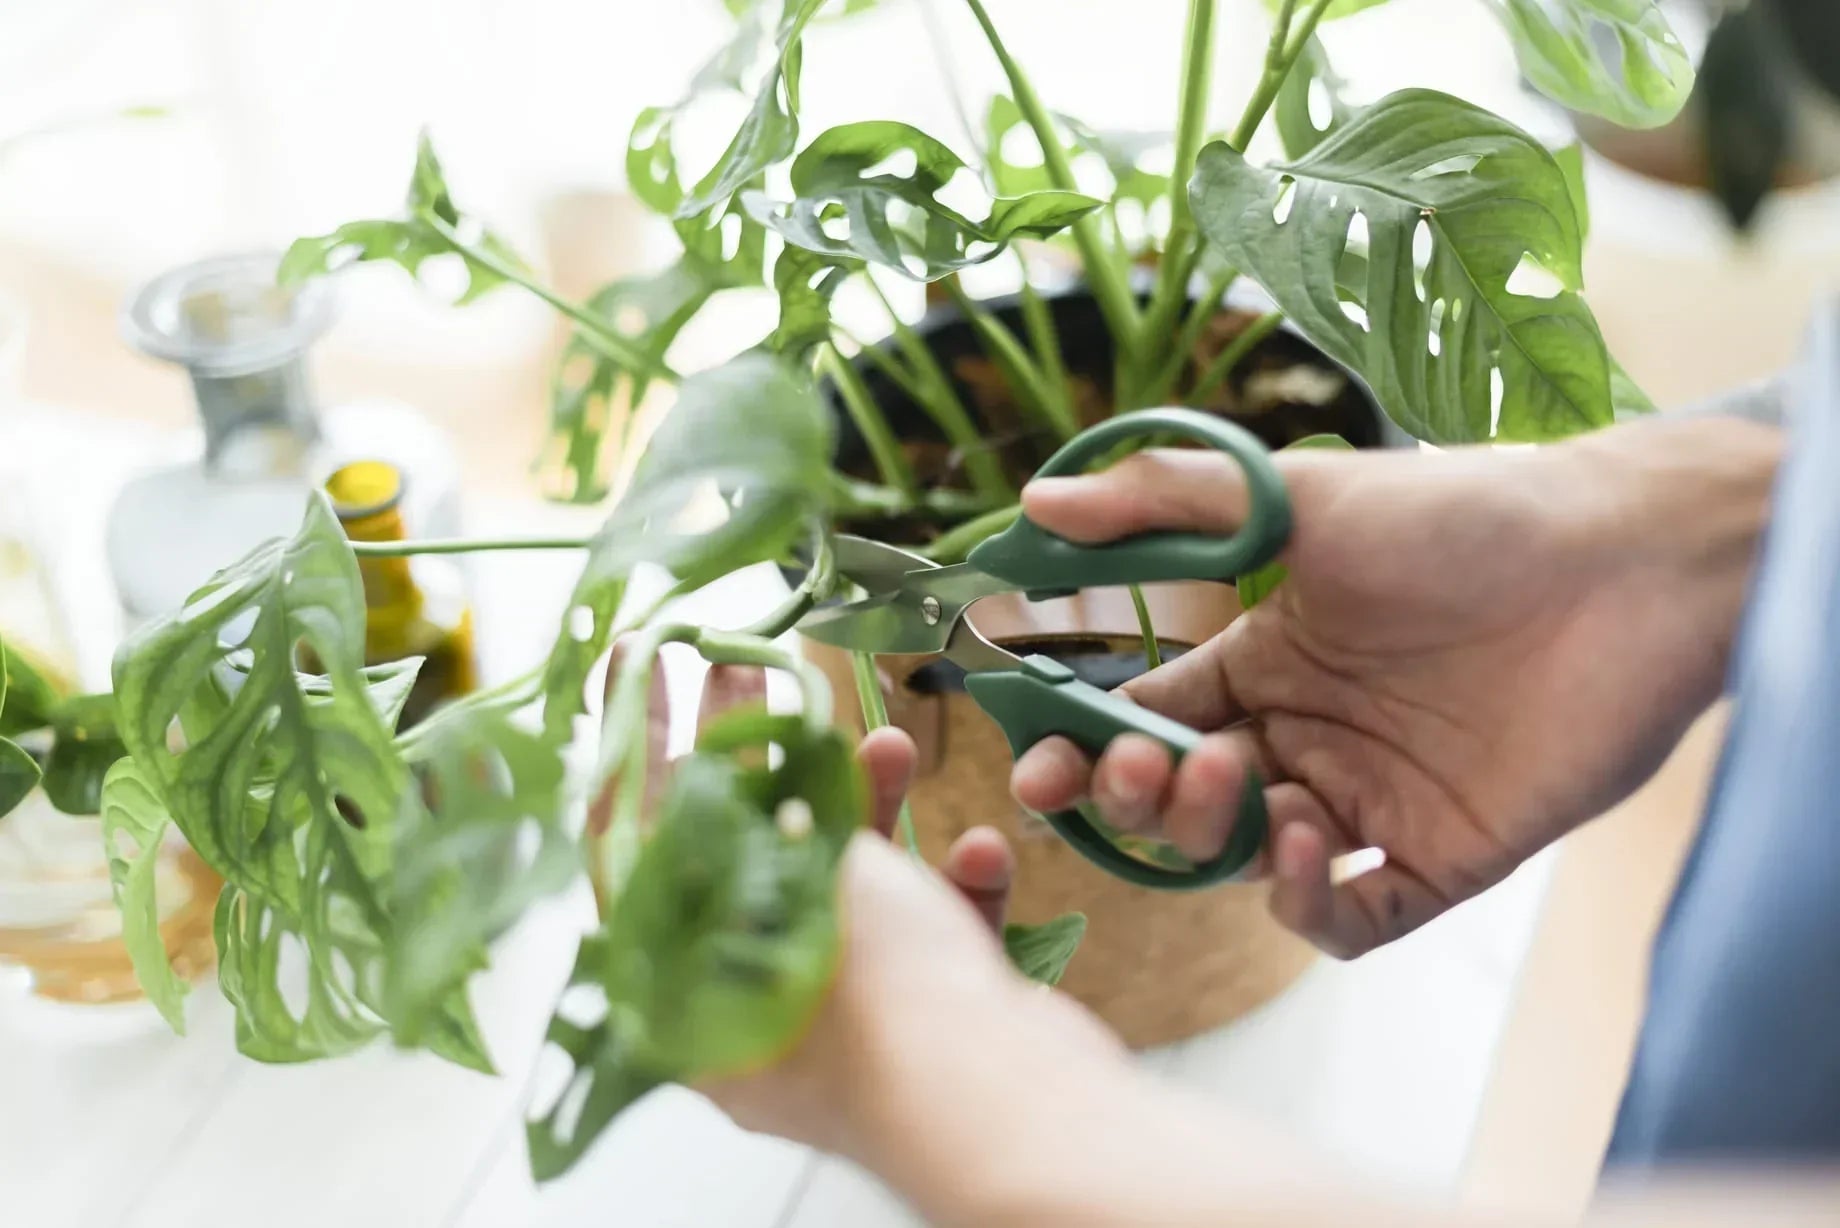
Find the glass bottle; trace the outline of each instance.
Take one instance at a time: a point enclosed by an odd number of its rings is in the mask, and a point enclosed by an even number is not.
[[[107,856],[98,819],[63,814],[39,788],[0,821],[0,970],[41,998],[68,1003],[105,1003],[138,999],[140,990],[120,934],[119,916],[112,897]],[[0,629],[12,669],[31,668],[62,696],[75,690],[78,664],[47,558],[50,540],[31,517],[44,500],[31,498],[33,484],[26,473],[0,473]],[[181,976],[195,981],[211,969],[214,957],[212,926],[219,880],[176,836],[157,850],[156,891],[162,910],[162,931],[170,959]],[[16,740],[41,757],[49,747],[43,732],[22,734]]]
[[[312,393],[306,356],[332,320],[331,284],[323,278],[295,287],[278,286],[273,253],[221,257],[183,266],[155,279],[136,294],[123,314],[124,334],[142,352],[181,365],[189,375],[203,433],[202,450],[142,474],[125,485],[110,512],[107,547],[111,570],[128,625],[170,612],[215,572],[267,540],[296,532],[308,494],[342,464],[379,457],[411,476],[408,510],[420,531],[432,536],[454,535],[458,524],[458,461],[447,436],[410,407],[385,400],[322,406]]]
[[[473,620],[457,570],[442,556],[359,558],[366,605],[366,664],[379,665],[415,656],[424,659],[400,720],[401,729],[414,725],[439,704],[474,691],[478,683]],[[330,476],[324,486],[349,540],[374,544],[402,541],[408,537],[403,508],[406,484],[402,471],[388,462],[369,460],[344,465]]]

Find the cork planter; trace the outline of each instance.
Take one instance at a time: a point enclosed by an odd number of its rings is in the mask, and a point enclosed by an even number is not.
[[[1163,893],[1127,884],[1094,867],[1009,797],[1010,752],[1001,732],[964,692],[962,670],[940,658],[883,656],[877,660],[890,720],[913,736],[922,755],[911,801],[922,854],[937,863],[956,836],[976,825],[993,825],[1011,839],[1020,863],[1011,919],[1036,923],[1068,911],[1083,911],[1089,919],[1086,941],[1067,972],[1062,988],[1092,1009],[1135,1048],[1171,1043],[1227,1023],[1282,993],[1309,966],[1314,952],[1270,918],[1265,886],[1231,884],[1196,893]],[[1296,333],[1280,330],[1261,342],[1206,408],[1253,430],[1272,448],[1315,433],[1335,432],[1361,447],[1388,446],[1399,438],[1358,383]],[[1127,589],[1093,589],[1068,598],[1032,604],[1019,596],[987,599],[970,612],[980,632],[1013,651],[1043,653],[1061,660],[1093,684],[1113,688],[1144,671],[1139,625]],[[1029,438],[1006,404],[1001,386],[968,326],[948,309],[923,321],[921,334],[1004,455],[1006,468],[1026,476],[1052,449],[1052,441]],[[1110,339],[1092,299],[1079,290],[1050,300],[1083,417],[1094,422],[1109,414]],[[1220,633],[1241,611],[1231,586],[1196,582],[1146,587],[1145,594],[1166,660]],[[939,480],[925,466],[945,448],[928,418],[866,363],[863,378],[924,478]],[[1264,309],[1255,299],[1231,300],[1197,350],[1202,365]],[[839,697],[855,692],[849,653],[807,640],[804,655],[826,674]],[[896,522],[839,527],[906,547],[924,542],[919,526]],[[868,476],[863,446],[840,411],[839,469]],[[1020,333],[1023,327],[1015,305],[997,304],[997,315]]]

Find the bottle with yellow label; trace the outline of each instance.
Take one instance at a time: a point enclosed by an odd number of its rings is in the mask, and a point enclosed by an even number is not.
[[[475,639],[461,574],[441,557],[360,557],[359,564],[366,604],[366,664],[379,665],[415,656],[424,660],[401,717],[401,728],[413,726],[438,705],[471,692],[478,686]],[[364,460],[342,466],[329,477],[324,486],[349,540],[365,544],[406,541],[407,531],[402,511],[406,480],[401,470],[387,462]]]

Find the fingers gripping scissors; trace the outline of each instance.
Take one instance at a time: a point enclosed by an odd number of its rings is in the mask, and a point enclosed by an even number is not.
[[[1145,533],[1105,545],[1083,546],[1052,535],[1024,518],[975,548],[964,563],[944,567],[906,551],[858,537],[839,536],[834,543],[839,574],[866,592],[861,600],[816,610],[800,622],[800,632],[819,642],[878,655],[941,654],[965,669],[967,693],[1002,729],[1015,756],[1053,735],[1065,737],[1095,759],[1121,733],[1143,733],[1164,745],[1178,762],[1203,736],[1186,726],[1077,679],[1070,668],[1044,655],[1016,656],[985,639],[965,616],[972,605],[987,596],[1021,592],[1033,601],[1071,595],[1084,588],[1183,580],[1230,581],[1274,561],[1290,537],[1291,503],[1266,448],[1248,431],[1220,419],[1190,410],[1156,409],[1117,416],[1079,434],[1050,458],[1037,476],[1075,475],[1133,437],[1173,435],[1212,447],[1236,461],[1246,482],[1249,512],[1242,526],[1229,537],[1169,532]],[[1262,779],[1248,772],[1232,834],[1219,856],[1192,866],[1178,859],[1146,860],[1121,847],[1086,807],[1043,815],[1057,833],[1092,863],[1126,881],[1157,889],[1190,890],[1215,884],[1241,871],[1261,850],[1268,825]]]

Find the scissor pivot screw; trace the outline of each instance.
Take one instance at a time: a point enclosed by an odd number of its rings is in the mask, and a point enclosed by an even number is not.
[[[931,596],[923,597],[920,607],[921,615],[928,626],[935,625],[941,620],[942,608],[938,598]]]

